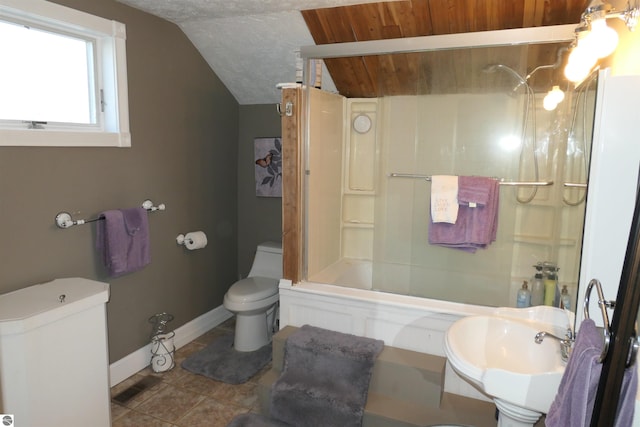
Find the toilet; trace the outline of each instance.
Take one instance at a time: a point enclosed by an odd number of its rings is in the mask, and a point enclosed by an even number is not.
[[[238,281],[231,285],[224,297],[224,307],[236,315],[234,347],[236,351],[247,352],[257,350],[270,342],[275,324],[277,304],[279,299],[278,290],[279,280],[282,276],[282,247],[280,242],[265,242],[258,245],[252,266],[247,278]]]

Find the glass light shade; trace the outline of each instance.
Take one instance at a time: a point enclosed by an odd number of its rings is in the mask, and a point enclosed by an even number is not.
[[[545,110],[550,111],[554,110],[557,106],[564,98],[564,93],[558,86],[554,86],[546,95],[543,100],[543,106]]]
[[[585,43],[579,43],[577,47],[572,50],[570,54],[568,59],[568,63],[574,63],[581,67],[588,68],[592,68],[596,63],[598,59],[594,52],[590,48],[589,44]]]
[[[551,97],[549,92],[544,98],[543,101],[543,108],[548,111],[552,111],[553,110],[557,107],[558,103],[554,100],[552,96]]]
[[[591,31],[584,41],[585,43],[597,58],[603,58],[613,53],[618,43],[618,36],[617,32],[606,24],[606,19],[602,18],[591,21]]]
[[[565,96],[563,91],[556,84],[548,94],[547,96],[550,96],[556,103],[557,104],[563,101]]]
[[[588,44],[584,43],[585,39],[581,39],[579,42],[577,47],[572,50],[569,56],[567,65],[564,72],[566,78],[573,82],[579,82],[588,76],[591,69],[597,62],[597,58],[589,48]]]
[[[570,81],[576,83],[580,82],[586,78],[589,74],[591,68],[582,67],[576,63],[568,63],[564,71],[565,77]]]

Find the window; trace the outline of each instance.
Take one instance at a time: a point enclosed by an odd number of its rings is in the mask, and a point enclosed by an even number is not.
[[[129,130],[126,68],[125,25],[42,0],[0,0],[0,56],[2,64],[0,68],[0,146],[110,146],[127,147],[131,145]]]

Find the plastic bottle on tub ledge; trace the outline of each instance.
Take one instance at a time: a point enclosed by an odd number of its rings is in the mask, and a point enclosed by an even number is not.
[[[569,293],[566,285],[563,285],[563,287],[561,293],[561,308],[563,308],[567,310],[571,310],[571,297]]]
[[[560,303],[560,292],[558,288],[557,271],[559,270],[555,264],[548,262],[543,263],[543,267],[545,274],[544,282],[545,286],[545,292],[544,305],[550,306],[559,307]]]
[[[531,305],[536,306],[543,305],[545,296],[545,286],[543,278],[542,265],[543,264],[539,263],[533,266],[536,268],[536,272],[531,282]]]
[[[521,289],[518,290],[516,304],[516,308],[525,308],[531,306],[531,293],[528,288],[527,281],[524,281],[522,285]]]

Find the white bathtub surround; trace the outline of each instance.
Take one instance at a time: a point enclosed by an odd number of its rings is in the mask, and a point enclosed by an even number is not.
[[[343,258],[314,275],[311,281],[315,283],[322,283],[348,287],[352,288],[372,290],[372,262],[367,260],[347,258]]]
[[[473,255],[428,244],[430,200],[434,184],[421,177],[433,178],[434,173],[448,173],[477,175],[481,169],[485,175],[518,179],[519,150],[501,152],[500,158],[495,158],[494,143],[513,133],[513,125],[519,121],[523,99],[503,93],[412,96],[392,96],[375,99],[346,98],[316,90],[309,90],[307,190],[306,194],[306,281],[333,284],[470,304],[493,306],[513,306],[523,281],[531,278],[535,261],[549,259],[561,265],[559,281],[575,296],[584,211],[584,206],[568,209],[562,204],[563,186],[540,188],[533,203],[519,204],[514,195],[522,191],[521,197],[530,194],[530,189],[517,190],[500,187],[500,231],[490,250],[477,252]],[[554,175],[565,169],[553,167],[549,157],[562,143],[556,136],[549,138],[549,148],[540,153],[541,179],[563,179]],[[364,115],[371,118],[372,128],[361,134],[352,123]],[[548,135],[551,117],[547,111],[537,122],[539,135]],[[472,152],[473,162],[450,157],[463,147]],[[521,172],[523,178],[531,171],[525,167]],[[487,122],[495,123],[488,130]]]

